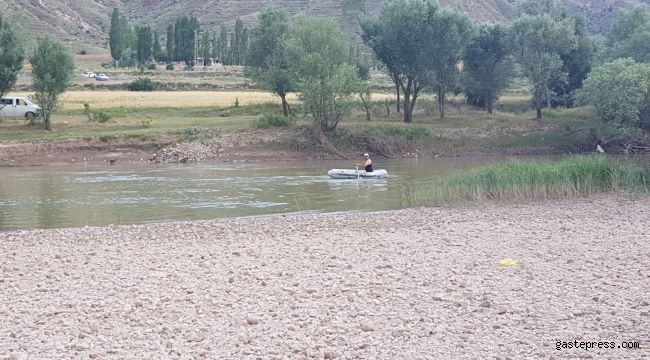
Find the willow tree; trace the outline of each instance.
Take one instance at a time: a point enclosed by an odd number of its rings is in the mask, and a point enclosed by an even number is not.
[[[561,56],[567,54],[578,46],[578,39],[575,33],[575,21],[572,17],[564,16],[563,8],[559,4],[559,0],[529,0],[523,4],[532,4],[536,7],[528,12],[534,15],[525,14],[513,23],[511,43],[513,47],[513,53],[517,61],[522,68],[524,75],[532,82],[533,103],[536,110],[537,120],[542,118],[541,108],[544,100],[549,101],[549,89],[552,80],[561,74],[563,63]]]
[[[501,24],[483,24],[478,27],[465,52],[463,60],[464,84],[464,89],[469,104],[487,109],[488,115],[493,113],[493,105],[499,95],[508,85],[512,76],[513,65],[510,56],[508,40],[508,28]]]
[[[59,106],[59,98],[71,85],[75,67],[72,55],[69,49],[62,43],[49,36],[38,39],[35,51],[30,60],[32,67],[33,86],[35,90],[35,99],[42,109],[45,130],[51,130],[51,112]]]
[[[287,58],[284,43],[289,31],[289,17],[285,10],[275,7],[270,7],[261,12],[259,16],[259,25],[252,30],[252,36],[245,68],[246,76],[258,82],[268,90],[278,95],[281,99],[283,112],[286,117],[289,113],[289,106],[286,98],[287,94],[296,90],[296,74],[290,70],[290,65]]]

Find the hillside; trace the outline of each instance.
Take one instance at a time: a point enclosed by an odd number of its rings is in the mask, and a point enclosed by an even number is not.
[[[110,25],[110,13],[115,6],[122,6],[122,0],[69,0],[65,1],[57,0],[0,0],[0,11],[8,18],[20,24],[29,35],[41,35],[50,34],[67,43],[77,51],[83,49],[89,52],[104,52],[107,45],[107,36]]]
[[[204,29],[216,29],[223,23],[232,28],[235,19],[242,18],[247,27],[253,26],[257,13],[267,5],[272,4],[284,7],[292,14],[302,12],[312,15],[328,16],[338,18],[352,36],[354,20],[343,20],[339,4],[341,0],[66,0],[0,0],[0,10],[8,17],[22,24],[28,33],[33,35],[52,34],[69,44],[75,51],[106,52],[110,15],[113,7],[120,7],[133,24],[147,24],[164,33],[164,29],[179,16],[196,16],[200,21]],[[592,33],[603,33],[609,29],[617,14],[621,9],[628,8],[642,2],[650,3],[650,0],[563,0],[571,11],[584,14],[587,18],[589,27]],[[476,22],[510,21],[517,17],[517,0],[438,0],[444,5],[453,6],[467,11]],[[382,0],[367,0],[367,13],[377,13]]]

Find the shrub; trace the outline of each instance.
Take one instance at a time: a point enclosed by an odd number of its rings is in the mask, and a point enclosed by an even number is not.
[[[289,118],[281,115],[271,114],[267,114],[252,122],[252,126],[258,128],[281,127],[287,127],[293,125],[293,121]]]
[[[103,111],[99,110],[101,111],[93,111],[92,116],[93,114],[93,121],[97,121],[98,122],[103,123],[107,122],[111,120],[111,116],[107,113]]]
[[[81,50],[80,53],[80,55],[87,55],[87,54],[86,50]]]
[[[139,78],[128,84],[127,89],[130,91],[152,91],[156,89],[156,84],[153,82],[148,78]]]
[[[174,69],[174,65],[172,64],[167,64],[166,66],[166,70],[171,71],[175,70]]]
[[[154,63],[150,64],[147,67],[148,70],[155,70],[157,69],[157,65]]]
[[[107,122],[111,120],[111,116],[107,113],[104,111],[100,111],[102,110],[97,111],[91,110],[90,105],[88,102],[83,102],[84,109],[84,113],[88,118],[89,121],[94,122],[98,122],[103,123]]]

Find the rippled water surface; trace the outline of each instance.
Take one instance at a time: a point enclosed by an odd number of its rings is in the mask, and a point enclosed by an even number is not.
[[[456,158],[387,160],[375,159],[375,169],[387,169],[389,177],[383,180],[332,180],[325,174],[331,168],[350,168],[350,161],[280,162],[258,164],[124,165],[110,165],[54,167],[26,167],[0,168],[0,231],[24,229],[71,227],[154,222],[178,220],[193,220],[284,213],[308,212],[367,211],[398,209],[404,204],[404,191],[407,185],[439,176],[464,171],[492,162],[508,159],[507,157],[468,157]]]

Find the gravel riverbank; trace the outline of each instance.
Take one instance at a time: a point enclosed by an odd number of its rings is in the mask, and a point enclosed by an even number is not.
[[[0,359],[283,359],[312,357],[330,359],[565,359],[569,358],[634,359],[650,356],[650,199],[626,200],[608,198],[589,202],[462,209],[422,209],[377,213],[296,216],[0,233]],[[598,348],[597,342],[639,342],[640,349]],[[596,342],[591,349],[556,349],[557,342]],[[500,259],[515,258],[520,266],[499,267]]]

